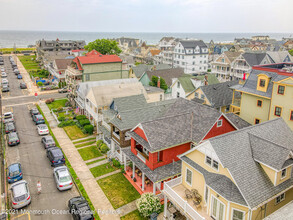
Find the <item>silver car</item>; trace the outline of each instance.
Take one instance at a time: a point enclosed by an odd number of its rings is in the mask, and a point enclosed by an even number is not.
[[[54,168],[53,174],[55,181],[57,185],[57,189],[61,191],[71,189],[73,184],[72,179],[68,170],[66,166],[62,166]]]
[[[29,191],[28,184],[25,180],[21,180],[11,185],[11,189],[10,187],[11,193],[12,207],[15,209],[19,209],[26,206],[30,204],[31,200],[31,197]]]
[[[46,124],[40,124],[38,125],[37,126],[38,134],[41,135],[45,135],[49,134],[49,132],[48,128]]]
[[[6,78],[7,77],[7,73],[6,72],[2,72],[1,75],[2,78]]]

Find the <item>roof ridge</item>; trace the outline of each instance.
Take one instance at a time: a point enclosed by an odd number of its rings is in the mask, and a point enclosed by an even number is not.
[[[129,110],[119,111],[119,113],[118,114],[126,112],[130,112],[131,111],[143,109],[150,108],[155,108],[155,107],[167,105],[168,104],[162,104],[158,105],[155,105],[138,108],[130,109]]]

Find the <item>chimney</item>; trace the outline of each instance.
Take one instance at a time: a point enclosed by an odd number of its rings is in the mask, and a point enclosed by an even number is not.
[[[157,87],[160,88],[160,77],[159,75],[157,83]]]
[[[204,85],[208,85],[208,75],[205,75],[204,80]]]

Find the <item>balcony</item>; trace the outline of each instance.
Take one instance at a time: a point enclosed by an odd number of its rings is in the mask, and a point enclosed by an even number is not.
[[[112,133],[117,140],[120,140],[120,136],[119,132],[120,131],[116,132],[113,131]]]
[[[66,74],[70,76],[70,75],[77,76],[81,76],[82,74],[82,72],[81,71],[74,68],[70,66],[68,66],[66,70]]]
[[[207,209],[204,204],[205,203],[203,200],[199,206],[195,206],[191,200],[185,200],[185,190],[187,189],[182,183],[182,177],[179,177],[164,183],[164,188],[163,192],[177,209],[188,218],[190,219],[201,220],[212,220],[212,219],[207,213]]]

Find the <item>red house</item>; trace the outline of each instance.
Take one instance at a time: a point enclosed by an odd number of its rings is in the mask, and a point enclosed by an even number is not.
[[[174,178],[181,174],[181,162],[177,156],[187,151],[204,140],[213,137],[248,126],[250,125],[232,113],[226,115],[210,107],[191,101],[179,98],[166,112],[164,116],[153,120],[141,123],[127,133],[131,138],[131,148],[122,149],[124,157],[125,176],[140,193],[149,192],[157,193],[162,189],[164,181]]]

